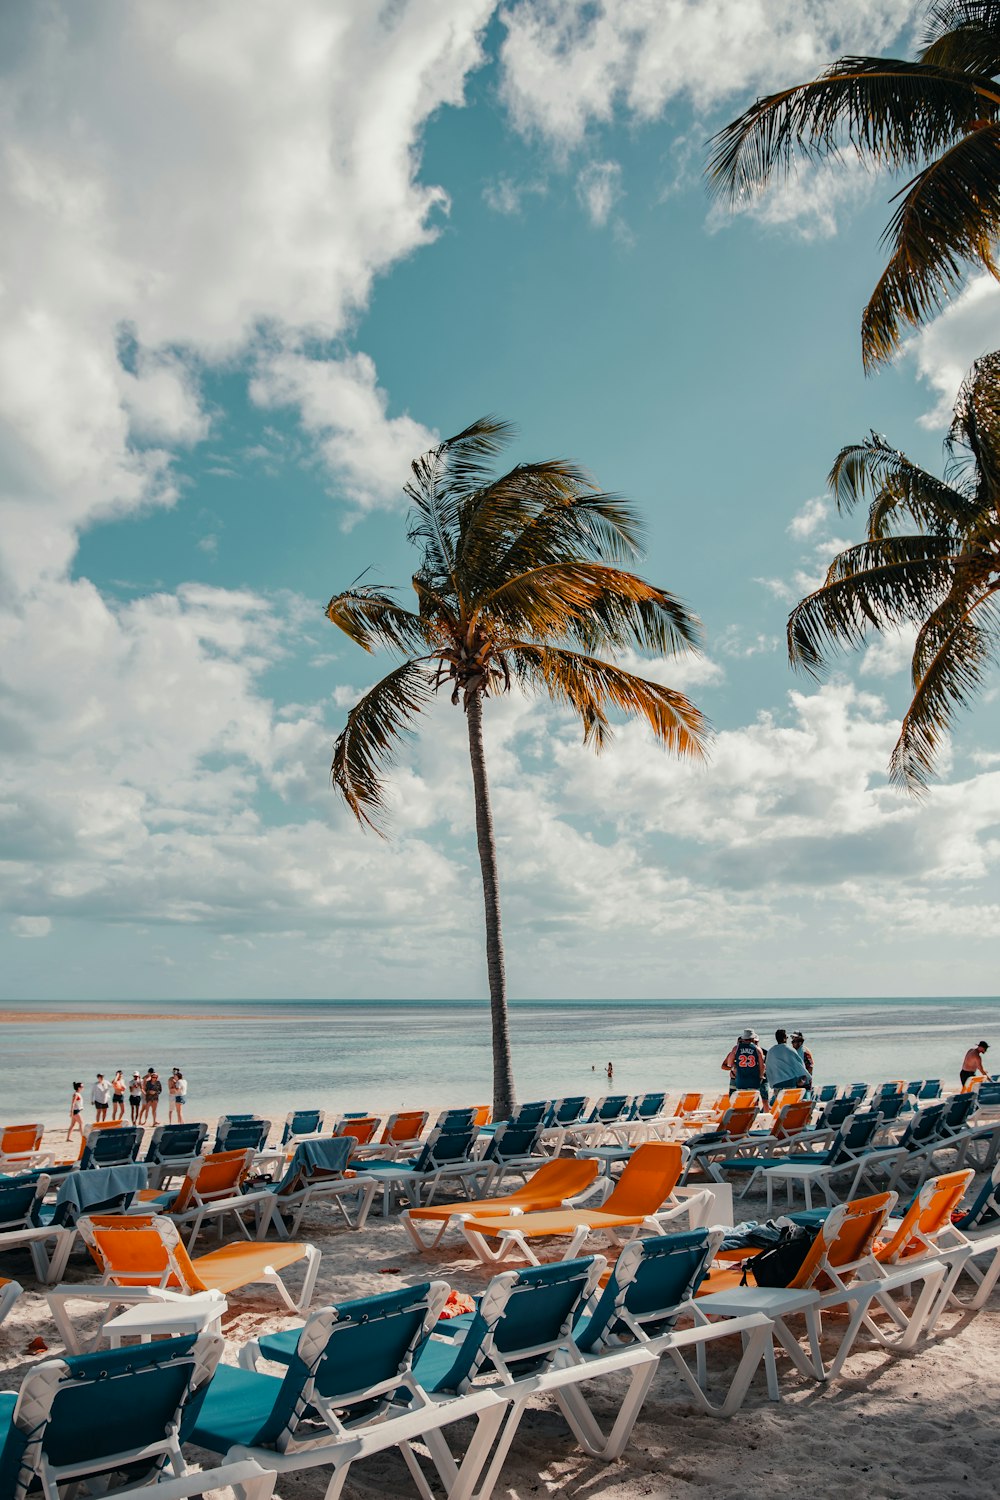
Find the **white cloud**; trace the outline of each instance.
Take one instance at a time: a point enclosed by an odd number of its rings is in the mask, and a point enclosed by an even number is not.
[[[50,918],[43,916],[21,916],[13,919],[9,925],[10,931],[16,936],[24,938],[43,938],[48,936],[53,928]]]
[[[332,477],[335,487],[359,510],[398,505],[412,460],[439,440],[434,433],[406,415],[389,418],[387,412],[388,396],[378,385],[374,363],[364,354],[329,360],[282,352],[263,357],[251,388],[252,399],[261,406],[293,405],[298,409],[302,425]]]
[[[620,164],[614,161],[593,161],[582,168],[577,176],[576,187],[577,196],[594,227],[602,227],[607,223],[612,210],[623,196]]]
[[[858,669],[861,676],[888,678],[910,669],[916,635],[916,629],[908,627],[895,630],[887,631],[874,638],[866,648]]]
[[[1000,284],[988,273],[972,277],[962,292],[938,315],[905,342],[903,355],[915,364],[918,377],[936,394],[935,406],[921,417],[921,425],[930,429],[945,428],[950,423],[959,388],[975,359],[1000,347]]]
[[[757,93],[809,76],[843,52],[880,52],[913,17],[913,0],[665,0],[600,0],[583,8],[574,0],[515,0],[503,13],[507,33],[501,51],[504,96],[516,125],[525,132],[538,131],[563,150],[580,144],[592,124],[609,121],[618,109],[640,122],[658,119],[672,100],[686,98],[701,112],[737,95]]]
[[[828,495],[809,498],[788,524],[787,531],[795,540],[807,540],[825,524],[830,514],[831,503]]]
[[[493,211],[505,216],[512,216],[521,213],[525,196],[545,197],[548,190],[546,182],[540,178],[518,182],[502,174],[499,178],[484,185],[482,195],[484,200]]]
[[[854,209],[874,192],[875,178],[857,159],[848,157],[842,162],[801,163],[793,161],[786,176],[776,178],[764,193],[731,204],[718,200],[711,207],[706,221],[711,232],[727,228],[736,216],[745,216],[768,228],[791,229],[804,241],[832,238],[837,233],[839,220],[844,211]]]
[[[245,351],[265,328],[271,344],[338,336],[365,301],[375,275],[434,236],[434,217],[448,206],[443,190],[419,181],[419,140],[424,123],[442,104],[461,102],[464,78],[481,60],[478,31],[491,13],[487,0],[444,0],[431,11],[412,0],[387,10],[339,0],[304,0],[291,13],[229,0],[156,0],[125,11],[106,0],[84,7],[55,2],[3,13],[0,195],[0,542],[8,575],[22,584],[62,574],[72,557],[77,531],[98,519],[177,499],[168,468],[171,449],[204,436],[207,422],[197,391],[201,366]]]

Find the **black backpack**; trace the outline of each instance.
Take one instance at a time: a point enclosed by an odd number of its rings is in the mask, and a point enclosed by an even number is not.
[[[741,1284],[747,1285],[748,1271],[752,1273],[756,1285],[770,1287],[787,1287],[800,1269],[812,1245],[818,1231],[797,1225],[782,1228],[781,1237],[777,1243],[745,1264]]]

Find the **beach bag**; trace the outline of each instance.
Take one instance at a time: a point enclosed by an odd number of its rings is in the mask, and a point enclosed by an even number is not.
[[[752,1271],[756,1285],[770,1287],[788,1287],[803,1264],[815,1238],[815,1232],[799,1225],[792,1225],[782,1229],[779,1241],[745,1264],[741,1284],[747,1285],[748,1272]]]

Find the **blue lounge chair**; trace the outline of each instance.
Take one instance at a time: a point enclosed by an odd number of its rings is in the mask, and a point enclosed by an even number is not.
[[[140,1126],[122,1125],[114,1128],[91,1129],[86,1138],[84,1148],[79,1161],[79,1170],[124,1166],[136,1161],[142,1144],[143,1130]]]
[[[479,1127],[479,1133],[481,1137],[493,1136],[503,1123],[515,1126],[525,1126],[535,1124],[542,1125],[552,1105],[549,1100],[526,1103],[516,1106],[512,1115],[506,1121],[492,1121]]]
[[[540,1149],[541,1119],[521,1125],[510,1121],[501,1124],[479,1159],[492,1168],[491,1183],[510,1173],[516,1173],[525,1181],[527,1175],[549,1158]]]
[[[867,1096],[869,1091],[869,1084],[862,1082],[856,1082],[849,1086],[847,1097],[859,1102],[864,1100]]]
[[[929,1079],[924,1081],[919,1097],[921,1101],[939,1099],[942,1094],[942,1087],[940,1079]]]
[[[785,1157],[761,1160],[757,1168],[765,1180],[767,1191],[767,1212],[772,1212],[774,1185],[782,1182],[786,1185],[788,1202],[791,1206],[794,1184],[802,1183],[807,1208],[812,1208],[812,1187],[818,1185],[829,1205],[834,1206],[832,1187],[835,1180],[853,1173],[853,1179],[846,1197],[853,1198],[860,1183],[874,1165],[887,1165],[894,1161],[897,1148],[875,1149],[872,1143],[882,1124],[879,1114],[873,1112],[853,1113],[825,1152],[797,1152]]]
[[[816,1095],[817,1102],[821,1104],[826,1104],[831,1102],[839,1097],[840,1091],[839,1086],[832,1084],[827,1084],[822,1086]]]
[[[271,1122],[258,1117],[234,1116],[221,1116],[217,1124],[216,1136],[212,1151],[212,1155],[224,1151],[251,1149],[258,1153],[264,1150],[271,1128]]]
[[[302,1109],[291,1111],[287,1116],[283,1128],[280,1145],[284,1146],[299,1137],[313,1135],[321,1131],[325,1115],[323,1109]]]
[[[374,1369],[371,1348],[378,1346],[370,1312],[357,1340],[354,1361],[342,1369],[332,1339],[324,1346],[320,1331],[313,1342],[329,1353],[330,1377],[348,1388],[357,1402],[384,1400],[395,1385],[394,1403],[374,1412],[382,1421],[343,1422],[345,1396],[339,1389],[328,1405],[304,1390],[309,1366],[298,1352],[310,1328],[267,1336],[248,1347],[240,1359],[251,1365],[261,1358],[288,1367],[284,1382],[252,1372],[219,1370],[220,1393],[234,1392],[224,1408],[214,1402],[214,1381],[192,1440],[233,1457],[234,1416],[276,1409],[278,1392],[300,1409],[308,1399],[331,1427],[331,1443],[293,1454],[296,1431],[288,1422],[272,1441],[278,1453],[250,1446],[251,1455],[282,1473],[308,1466],[332,1466],[340,1481],[352,1460],[391,1446],[399,1446],[423,1494],[430,1493],[410,1444],[423,1440],[449,1493],[488,1494],[494,1480],[476,1484],[510,1404],[526,1400],[570,1340],[574,1318],[594,1288],[605,1262],[589,1258],[496,1275],[487,1287],[473,1316],[438,1325],[445,1335],[454,1335],[460,1321],[463,1337],[426,1338],[431,1325],[425,1323],[410,1349],[411,1365],[401,1359],[396,1371]],[[477,1430],[458,1468],[440,1430],[467,1415],[478,1416]],[[365,1304],[387,1299],[371,1299],[326,1310],[326,1316],[358,1309],[356,1316],[366,1316]],[[259,1383],[235,1388],[234,1372]],[[384,1336],[390,1363],[400,1346]],[[368,1390],[353,1384],[362,1368],[366,1374]],[[265,1408],[265,1380],[272,1406]],[[326,1494],[340,1493],[334,1480]],[[427,1291],[427,1287],[408,1289],[411,1295]],[[240,1436],[240,1455],[249,1447]],[[437,1283],[439,1297],[448,1289]]]
[[[710,1323],[693,1300],[723,1237],[722,1231],[700,1230],[633,1241],[621,1251],[606,1285],[588,1312],[578,1319],[573,1330],[574,1353],[562,1361],[567,1378],[555,1372],[546,1385],[554,1394],[580,1445],[588,1454],[611,1462],[623,1453],[652,1380],[665,1357],[679,1374],[700,1411],[727,1417],[741,1408],[754,1373],[769,1352],[771,1321],[759,1313],[721,1323]],[[600,1373],[601,1357],[627,1346],[640,1349],[653,1357],[653,1362],[633,1366],[629,1387],[610,1432],[605,1435],[581,1389],[581,1381]],[[743,1340],[743,1352],[722,1404],[712,1403],[707,1394],[706,1345],[738,1334]],[[696,1326],[679,1332],[676,1325],[681,1316],[693,1318]],[[693,1372],[685,1356],[695,1355],[696,1367]],[[506,1429],[500,1441],[509,1444],[511,1434]]]
[[[351,1176],[344,1176],[355,1145],[355,1140],[347,1135],[300,1141],[284,1175],[278,1183],[258,1191],[253,1195],[257,1200],[270,1195],[270,1211],[260,1214],[258,1238],[265,1238],[269,1228],[273,1228],[280,1238],[294,1238],[307,1208],[314,1203],[329,1203],[335,1206],[349,1228],[359,1230],[364,1228],[378,1184],[364,1172]]]
[[[0,1393],[0,1493],[8,1500],[21,1500],[40,1487],[47,1497],[56,1497],[59,1487],[91,1480],[99,1493],[110,1478],[127,1475],[135,1484],[151,1481],[169,1467],[179,1476],[187,1472],[180,1444],[187,1438],[223,1349],[223,1339],[216,1334],[202,1334],[119,1350],[46,1361],[29,1370],[18,1393]]]
[[[149,1172],[150,1186],[159,1187],[173,1175],[183,1175],[192,1161],[202,1154],[208,1133],[207,1125],[199,1122],[162,1124],[155,1127],[144,1160]]]
[[[889,1180],[890,1187],[895,1188],[911,1171],[919,1185],[930,1170],[931,1161],[930,1148],[940,1140],[946,1105],[941,1102],[925,1108],[915,1115],[895,1144],[897,1155]]]
[[[210,1451],[236,1458],[247,1454],[282,1474],[317,1467],[333,1470],[326,1493],[337,1497],[353,1462],[399,1445],[410,1464],[416,1464],[408,1445],[415,1438],[430,1440],[433,1430],[451,1422],[482,1415],[488,1418],[483,1436],[487,1450],[503,1414],[486,1390],[434,1402],[417,1384],[412,1366],[435,1324],[450,1288],[443,1282],[433,1282],[339,1304],[314,1313],[304,1327],[246,1345],[241,1352],[239,1370],[223,1365],[216,1373],[191,1439]],[[254,1367],[261,1356],[286,1370],[281,1378],[258,1372]]]
[[[363,1172],[382,1187],[382,1214],[388,1213],[392,1193],[404,1194],[412,1205],[430,1204],[441,1182],[453,1182],[469,1195],[478,1185],[480,1197],[494,1175],[492,1166],[472,1156],[479,1135],[474,1125],[452,1132],[433,1130],[418,1155],[405,1161],[375,1159],[362,1161]]]
[[[72,1247],[75,1231],[64,1226],[44,1222],[42,1216],[43,1201],[50,1187],[51,1179],[48,1173],[37,1170],[16,1176],[0,1178],[0,1251],[25,1248],[29,1250],[36,1275],[41,1282],[52,1282],[61,1275]],[[51,1252],[46,1248],[51,1243]]]

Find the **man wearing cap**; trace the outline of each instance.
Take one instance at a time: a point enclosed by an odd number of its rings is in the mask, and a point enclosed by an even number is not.
[[[989,1044],[985,1041],[980,1041],[977,1046],[969,1049],[965,1056],[960,1073],[960,1080],[963,1088],[970,1079],[978,1076],[985,1078],[989,1076],[985,1066],[983,1054],[988,1048]]]
[[[746,1028],[722,1064],[723,1069],[730,1072],[730,1094],[743,1090],[759,1091],[766,1104],[766,1095],[764,1086],[765,1056],[758,1043],[758,1036],[752,1028]]]

